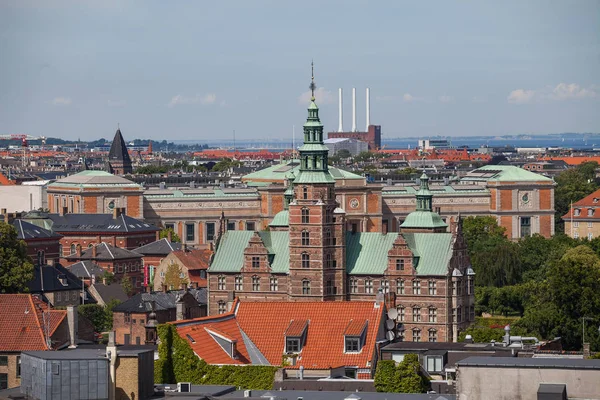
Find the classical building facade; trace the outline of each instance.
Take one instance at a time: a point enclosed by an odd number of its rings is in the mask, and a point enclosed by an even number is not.
[[[234,231],[221,228],[213,261],[208,271],[209,284],[209,314],[225,313],[234,297],[243,301],[330,301],[375,300],[378,295],[386,298],[388,306],[396,307],[405,339],[415,341],[456,341],[459,332],[474,320],[473,271],[471,267],[459,220],[452,220],[450,226],[433,210],[433,197],[426,174],[421,177],[419,190],[414,194],[417,208],[404,219],[397,232],[374,230],[356,228],[348,223],[354,216],[342,208],[337,194],[336,181],[330,172],[327,161],[328,150],[323,144],[323,129],[313,97],[308,110],[308,119],[304,126],[304,144],[300,149],[300,164],[298,173],[287,171],[282,210],[273,217],[268,231]],[[362,203],[356,198],[344,199],[349,209],[359,209]]]
[[[583,238],[591,240],[600,235],[600,189],[572,204],[568,213],[561,217],[565,225],[564,234],[576,239]],[[599,211],[598,215],[595,211]]]

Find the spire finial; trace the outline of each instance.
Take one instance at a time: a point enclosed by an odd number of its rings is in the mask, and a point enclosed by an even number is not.
[[[314,63],[312,59],[311,61],[311,83],[309,87],[310,87],[312,95],[311,96],[311,101],[315,101],[315,97],[314,93],[316,86],[314,80]]]
[[[117,126],[119,131],[120,129],[120,125],[118,121]]]

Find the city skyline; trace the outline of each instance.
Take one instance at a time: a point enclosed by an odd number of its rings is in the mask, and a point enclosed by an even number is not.
[[[497,3],[438,3],[432,13],[432,7],[401,2],[370,7],[366,2],[328,2],[312,9],[304,5],[265,1],[249,4],[237,1],[234,8],[222,4],[96,1],[78,2],[67,0],[49,4],[32,1],[10,1],[0,4],[0,41],[6,61],[0,67],[0,133],[17,133],[86,140],[111,137],[119,122],[126,139],[149,138],[156,140],[200,140],[230,136],[235,129],[237,139],[282,139],[290,136],[294,124],[298,140],[309,98],[310,60],[315,59],[316,96],[326,132],[337,130],[337,88],[344,88],[344,128],[351,127],[351,89],[357,88],[357,127],[362,130],[365,122],[365,87],[371,88],[371,123],[382,125],[384,137],[505,135],[600,131],[600,25],[597,18],[600,2],[561,3],[557,2]]]

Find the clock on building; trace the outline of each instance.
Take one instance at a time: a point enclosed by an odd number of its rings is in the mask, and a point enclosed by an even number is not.
[[[360,204],[358,199],[356,198],[352,198],[354,199],[351,199],[349,204],[352,209],[356,209],[358,208]]]

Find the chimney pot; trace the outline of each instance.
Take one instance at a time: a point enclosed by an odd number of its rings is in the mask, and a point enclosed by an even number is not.
[[[167,233],[167,237],[169,242],[172,242],[172,231],[169,229]]]
[[[356,124],[356,88],[353,88],[352,91],[352,132],[356,132],[357,131]]]
[[[339,103],[338,107],[339,119],[339,123],[338,132],[343,132],[343,92],[342,88],[339,88]]]
[[[366,132],[370,131],[369,130],[370,122],[370,88],[366,88]]]

